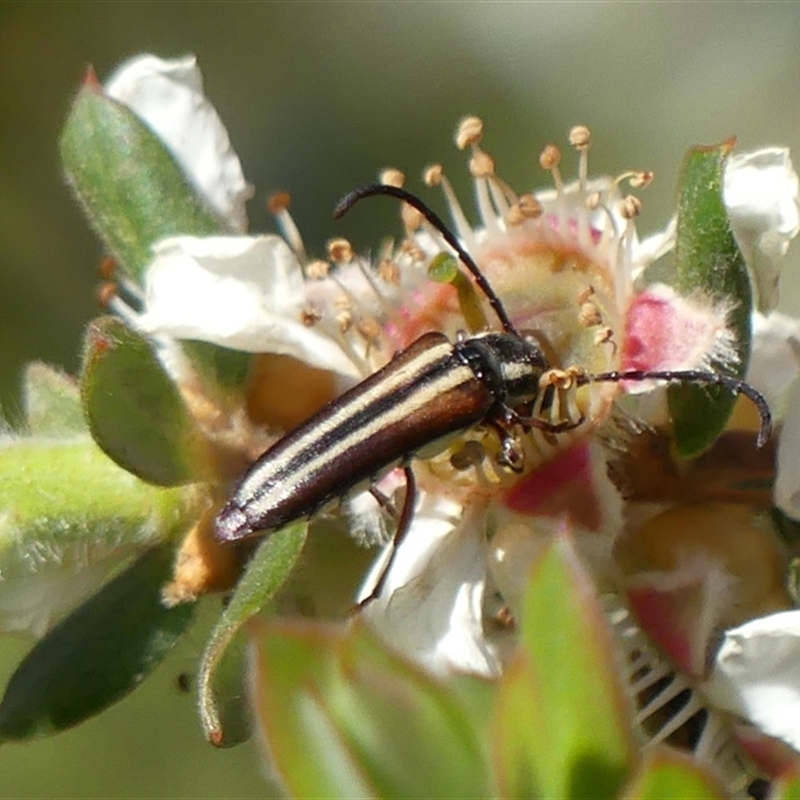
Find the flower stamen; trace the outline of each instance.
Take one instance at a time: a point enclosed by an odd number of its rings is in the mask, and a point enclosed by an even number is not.
[[[307,260],[306,249],[300,233],[289,211],[291,203],[291,195],[286,192],[278,192],[270,196],[267,201],[267,208],[274,216],[281,230],[283,237],[297,257],[300,264],[305,264]]]

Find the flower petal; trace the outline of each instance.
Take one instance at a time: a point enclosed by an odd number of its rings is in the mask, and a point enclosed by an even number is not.
[[[778,448],[777,466],[774,493],[775,505],[793,519],[800,519],[800,381],[795,381],[790,391]],[[797,363],[800,363],[800,345],[795,341]]]
[[[363,610],[364,617],[392,647],[439,674],[459,670],[487,676],[498,676],[500,669],[498,658],[483,631],[483,605],[486,571],[487,549],[482,527],[462,517],[462,507],[457,504],[425,493],[422,498],[409,531],[398,551],[380,596]],[[361,599],[367,596],[382,573],[388,553],[388,548],[375,565],[361,592]]]
[[[724,185],[724,198],[736,239],[753,273],[758,295],[758,309],[765,313],[776,307],[778,299],[779,261],[786,252],[790,241],[800,230],[800,212],[798,206],[798,177],[792,164],[788,148],[766,148],[758,151],[731,156],[726,167]]]
[[[800,375],[800,359],[796,350],[796,345],[800,340],[800,320],[777,312],[773,312],[766,316],[758,313],[753,313],[753,346],[746,379],[765,396],[774,416],[781,416],[787,401],[787,394],[791,386]]]
[[[783,739],[796,749],[800,749],[800,611],[794,610],[774,614],[751,621],[727,632],[717,656],[714,670],[706,688],[709,697],[717,704],[750,720],[767,734]]]
[[[230,223],[234,231],[244,232],[247,227],[245,203],[252,195],[252,188],[245,180],[239,160],[232,148],[228,134],[215,109],[203,93],[202,77],[194,56],[166,61],[145,53],[129,60],[118,69],[106,83],[105,90],[109,96],[132,109],[165,143],[189,178],[214,210]]]
[[[302,272],[296,258],[285,242],[278,236],[253,237],[175,237],[160,241],[154,248],[156,258],[149,268],[146,278],[146,310],[139,320],[140,327],[150,333],[204,341],[247,352],[269,352],[290,355],[317,367],[334,371],[349,377],[360,378],[360,372],[352,360],[328,334],[303,324],[301,316],[305,294]]]

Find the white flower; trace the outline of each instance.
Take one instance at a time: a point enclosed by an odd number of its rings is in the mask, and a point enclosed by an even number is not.
[[[470,149],[481,226],[472,228],[439,167],[428,172],[428,183],[441,185],[448,198],[456,234],[483,269],[518,327],[537,330],[556,350],[561,364],[600,372],[627,368],[654,369],[707,368],[710,361],[729,363],[732,352],[725,318],[727,311],[693,298],[685,302],[667,287],[638,288],[646,268],[674,246],[675,220],[662,232],[640,242],[634,223],[639,201],[623,194],[622,185],[645,186],[653,176],[646,172],[589,181],[586,159],[591,135],[585,128],[575,128],[571,139],[580,156],[579,181],[564,185],[559,169],[561,154],[554,147],[542,154],[542,165],[552,173],[555,189],[532,196],[518,196],[494,174],[493,160],[479,146],[483,126],[473,117],[459,128],[459,147]],[[158,243],[146,279],[145,304],[138,324],[154,334],[205,341],[250,352],[282,353],[338,373],[342,385],[368,375],[426,330],[436,328],[452,335],[465,325],[463,299],[456,301],[451,287],[432,284],[424,272],[429,258],[446,248],[436,231],[421,227],[407,247],[385,252],[380,260],[390,267],[385,275],[343,248],[332,248],[322,266],[310,259],[285,207],[274,208],[285,237],[178,237]],[[522,543],[509,530],[548,528],[561,514],[579,531],[600,533],[607,545],[587,549],[605,553],[623,525],[619,495],[598,476],[605,473],[598,450],[585,446],[585,434],[607,419],[620,386],[590,385],[578,405],[572,392],[558,393],[551,406],[533,412],[587,421],[580,430],[548,438],[535,429],[525,435],[523,478],[495,462],[497,441],[484,431],[469,437],[484,457],[459,468],[450,463],[458,450],[416,465],[420,489],[412,525],[387,575],[383,594],[363,611],[388,640],[435,670],[461,669],[496,675],[503,662],[503,636],[487,636],[497,556],[486,544],[487,520],[493,520],[497,541]],[[797,230],[796,207],[797,179],[783,151],[765,151],[730,160],[724,190],[735,230],[750,265],[757,271],[762,306],[771,303],[772,268]],[[366,520],[376,508],[358,516],[361,529],[379,529]],[[516,563],[516,544],[503,553],[507,563]],[[379,562],[365,587],[372,587],[383,569]],[[491,311],[485,308],[487,324],[497,327]]]

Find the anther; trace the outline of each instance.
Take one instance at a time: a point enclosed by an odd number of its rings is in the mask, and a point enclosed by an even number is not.
[[[114,278],[118,266],[116,260],[113,256],[107,255],[102,258],[99,269],[100,275],[104,280],[109,281]]]
[[[397,285],[400,281],[400,267],[394,260],[387,258],[381,261],[377,269],[377,273],[381,280],[392,285]]]
[[[97,290],[97,298],[100,304],[107,307],[118,295],[119,285],[113,281],[104,281],[99,286]]]
[[[302,265],[306,260],[306,252],[302,237],[289,211],[291,200],[290,194],[285,192],[279,192],[270,196],[267,200],[267,208],[275,217],[283,233],[286,240]]]
[[[595,332],[593,338],[594,345],[601,345],[610,342],[616,350],[616,346],[613,340],[613,331],[611,327],[604,327]]]
[[[313,307],[310,306],[303,309],[300,316],[302,324],[306,327],[312,327],[322,319],[321,313]]]
[[[631,187],[635,189],[645,188],[651,184],[654,178],[654,172],[650,171],[639,171],[634,173],[629,182]]]
[[[443,175],[443,169],[442,165],[437,163],[429,166],[423,171],[423,181],[427,186],[432,187],[438,186],[441,182]]]
[[[629,220],[634,218],[640,214],[642,206],[641,201],[636,197],[632,195],[628,195],[620,201],[619,206],[620,213],[624,219]]]
[[[524,218],[537,218],[543,214],[543,207],[536,197],[532,193],[527,193],[520,196],[516,204]]]
[[[338,324],[341,333],[347,333],[352,328],[353,322],[352,313],[348,310],[343,310],[337,313],[335,318]]]
[[[328,256],[333,261],[339,263],[350,263],[353,259],[354,255],[352,246],[349,241],[343,238],[337,238],[329,241],[327,245]]]
[[[561,151],[555,144],[549,144],[544,147],[539,156],[539,163],[543,170],[551,171],[559,166],[561,159]]]
[[[395,186],[393,187],[401,188],[404,186],[406,178],[403,172],[395,168],[387,168],[382,171],[379,176],[379,182],[384,185]]]
[[[341,310],[350,310],[353,304],[350,295],[343,293],[336,296],[333,300],[333,304],[334,308]]]
[[[588,127],[581,125],[579,125],[572,128],[569,133],[569,142],[574,148],[580,151],[587,150],[591,145],[591,133]]]
[[[426,257],[424,252],[420,246],[416,242],[411,239],[405,239],[401,244],[399,249],[401,253],[408,256],[414,263],[421,263],[425,261]]]
[[[481,119],[472,115],[463,119],[459,124],[455,138],[455,143],[459,150],[464,150],[469,146],[478,144],[481,141],[483,133],[483,123]]]
[[[591,285],[589,285],[579,292],[577,300],[579,305],[581,305],[586,302],[596,293],[594,287]]]
[[[495,171],[495,165],[494,160],[489,154],[482,151],[476,151],[469,162],[469,169],[470,173],[473,178],[487,178],[493,176]]]
[[[276,216],[280,213],[289,209],[291,205],[291,195],[286,192],[276,192],[267,198],[267,208],[269,212]]]
[[[373,344],[379,341],[383,330],[378,320],[373,317],[366,317],[359,320],[356,326],[357,331],[368,343]]]
[[[602,316],[597,305],[591,302],[585,302],[580,306],[579,315],[579,323],[584,327],[593,327],[602,324]]]
[[[330,264],[323,260],[315,260],[305,265],[305,273],[308,278],[314,280],[321,280],[328,277],[330,270]]]

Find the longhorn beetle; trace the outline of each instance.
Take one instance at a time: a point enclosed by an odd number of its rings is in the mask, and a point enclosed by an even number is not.
[[[333,500],[342,498],[359,485],[372,482],[399,465],[404,468],[406,485],[404,505],[393,540],[393,550],[372,593],[361,606],[378,596],[397,549],[411,524],[417,487],[409,462],[420,451],[435,452],[436,444],[481,422],[494,423],[500,432],[517,423],[555,433],[577,426],[582,422],[553,423],[519,414],[516,409],[531,404],[543,390],[539,378],[551,367],[536,341],[517,330],[487,279],[440,217],[417,197],[398,187],[370,184],[347,195],[338,203],[333,216],[338,219],[362,198],[386,194],[412,205],[442,236],[472,276],[498,318],[502,330],[460,336],[453,343],[441,332],[425,333],[383,367],[320,410],[269,448],[246,472],[216,519],[216,535],[220,540],[233,541],[275,530],[316,512]],[[756,406],[762,420],[757,442],[761,447],[770,435],[771,419],[766,399],[756,390],[739,378],[697,370],[656,371],[632,370],[591,374],[577,373],[576,384],[654,379],[717,385],[748,397]]]

